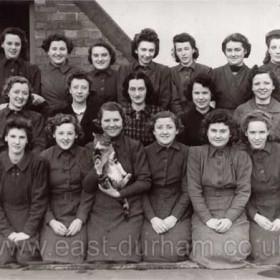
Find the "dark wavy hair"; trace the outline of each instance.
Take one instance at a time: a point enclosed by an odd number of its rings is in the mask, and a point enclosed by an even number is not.
[[[6,121],[5,127],[4,128],[4,132],[2,140],[5,141],[5,136],[7,136],[10,130],[15,128],[17,129],[21,129],[25,130],[27,136],[27,140],[28,142],[26,146],[26,149],[31,150],[33,145],[33,129],[31,120],[26,118],[22,116],[16,115],[11,115]]]
[[[196,41],[195,41],[194,37],[187,33],[182,33],[175,35],[173,38],[173,44],[175,60],[176,62],[180,62],[179,58],[176,51],[176,43],[180,43],[189,42],[192,48],[194,49],[193,58],[195,61],[199,56],[199,50],[196,45]]]
[[[48,139],[49,143],[54,144],[56,143],[55,139],[53,138],[53,134],[54,134],[57,127],[63,124],[67,124],[70,123],[74,125],[75,130],[77,137],[76,141],[82,139],[84,135],[82,128],[75,116],[69,114],[65,114],[59,113],[60,114],[56,114],[54,117],[48,118],[47,124],[45,129],[46,135]]]
[[[273,30],[266,34],[266,38],[265,39],[267,47],[268,49],[270,46],[271,40],[274,39],[280,39],[280,29],[275,29],[277,30]],[[264,61],[263,59],[263,64],[266,64],[270,62],[271,58],[271,57],[269,53],[267,49],[265,56]]]
[[[87,81],[89,85],[89,89],[91,86],[92,82],[87,72],[81,71],[76,71],[78,72],[74,72],[69,75],[67,79],[67,84],[68,90],[71,86],[71,84],[74,79],[82,80],[83,79]]]
[[[216,123],[222,123],[227,126],[229,127],[230,133],[231,136],[227,145],[232,145],[232,144],[237,142],[240,138],[240,131],[238,123],[235,121],[233,117],[227,110],[223,109],[217,109],[213,111],[212,111],[207,114],[206,115],[202,123],[202,131],[201,129],[202,139],[206,142],[204,143],[209,143],[209,140],[207,135],[208,131],[210,125]]]
[[[22,29],[14,27],[8,27],[10,28],[6,28],[0,35],[0,49],[3,54],[4,52],[2,45],[3,43],[7,34],[17,35],[20,38],[21,42],[21,50],[19,56],[25,60],[28,58],[27,50],[28,48],[28,42],[26,34]]]
[[[189,84],[185,93],[186,99],[190,101],[192,101],[193,100],[192,95],[193,87],[195,83],[201,84],[202,86],[207,88],[210,90],[211,94],[211,100],[215,101],[217,99],[217,95],[215,89],[215,84],[210,76],[204,75],[198,75],[198,76],[191,80],[190,84]]]
[[[151,81],[147,75],[141,71],[135,71],[137,72],[132,72],[127,75],[123,83],[123,95],[129,103],[130,101],[131,103],[130,95],[129,97],[128,91],[129,85],[129,81],[134,79],[139,80],[141,79],[145,81],[144,82],[146,87],[146,96],[145,100],[146,104],[151,104],[154,93],[154,91],[153,86]]]
[[[155,44],[155,51],[154,58],[157,57],[157,56],[159,52],[159,43],[160,41],[157,34],[154,30],[149,28],[144,28],[140,33],[136,34],[135,35],[133,40],[131,44],[131,53],[133,57],[137,60],[138,60],[138,54],[134,51],[136,51],[139,45],[142,41],[145,41],[150,42]]]
[[[243,35],[239,33],[234,33],[226,37],[222,43],[222,50],[225,55],[226,50],[226,46],[228,42],[232,41],[234,42],[238,42],[242,43],[242,45],[246,53],[244,56],[246,58],[248,58],[251,52],[251,43],[250,45],[248,38]]]
[[[90,64],[93,64],[92,59],[92,49],[95,47],[103,47],[107,49],[109,53],[111,58],[110,63],[110,65],[114,64],[116,60],[116,54],[114,50],[108,43],[101,39],[95,42],[89,47],[88,52],[88,60]]]
[[[19,76],[12,76],[6,80],[4,85],[3,87],[2,96],[8,103],[9,101],[9,97],[8,95],[12,87],[15,83],[27,84],[28,86],[29,92],[29,96],[27,102],[24,107],[29,107],[32,103],[32,94],[31,96],[32,91],[32,87],[29,81],[25,77]]]
[[[67,38],[66,36],[62,34],[56,34],[58,33],[50,35],[46,38],[45,38],[41,46],[41,48],[43,48],[46,53],[49,51],[50,46],[53,41],[61,41],[65,42],[68,53],[69,54],[71,53],[74,47],[74,45],[71,39]]]

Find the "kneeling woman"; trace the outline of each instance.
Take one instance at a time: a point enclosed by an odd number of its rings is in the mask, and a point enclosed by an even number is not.
[[[191,237],[191,207],[187,187],[187,163],[188,147],[176,141],[175,139],[180,127],[179,119],[171,112],[165,111],[156,114],[152,118],[153,132],[156,138],[155,142],[146,148],[150,169],[152,176],[152,187],[149,193],[144,195],[144,211],[146,219],[142,228],[141,239],[144,261],[165,262],[170,262],[183,261],[189,253],[189,245]]]
[[[76,139],[81,136],[82,130],[76,118],[71,115],[58,114],[54,117],[49,119],[47,130],[48,136],[55,140],[55,145],[44,151],[40,154],[48,161],[50,172],[49,177],[50,199],[49,204],[41,234],[40,242],[43,261],[49,262],[70,263],[81,263],[85,255],[85,248],[87,240],[85,223],[92,204],[91,196],[82,192],[82,187],[81,183],[87,172],[84,154],[84,148],[75,145]]]
[[[32,126],[30,121],[22,117],[14,116],[7,120],[4,132],[4,140],[8,146],[8,151],[3,152],[0,157],[0,174],[1,178],[0,193],[0,244],[1,248],[0,261],[0,265],[17,262],[20,263],[27,263],[30,261],[40,260],[38,237],[38,230],[44,215],[47,205],[47,195],[46,191],[47,183],[47,173],[45,161],[39,157],[30,152],[29,149],[32,143]]]
[[[192,218],[192,248],[191,259],[208,268],[219,269],[225,269],[236,268],[245,266],[245,260],[249,252],[249,223],[247,220],[245,208],[250,196],[251,186],[251,175],[252,167],[250,158],[246,152],[233,148],[231,144],[237,133],[237,129],[236,124],[227,111],[219,109],[209,113],[204,120],[204,136],[207,137],[209,144],[190,148],[188,162],[188,185],[189,193],[194,209],[194,214]]]
[[[252,175],[252,193],[247,208],[250,221],[250,225],[251,259],[255,262],[263,264],[276,264],[280,263],[280,246],[279,242],[280,236],[280,199],[279,201],[280,188],[279,184],[280,180],[280,144],[275,142],[267,142],[271,127],[271,120],[269,115],[262,111],[257,110],[250,113],[246,116],[242,124],[242,128],[247,138],[249,146],[248,148],[252,161],[253,168]]]

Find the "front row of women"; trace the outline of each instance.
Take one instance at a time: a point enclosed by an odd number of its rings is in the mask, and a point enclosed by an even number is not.
[[[267,141],[271,126],[269,117],[263,111],[255,111],[246,117],[242,128],[248,143],[248,153],[232,146],[237,137],[238,127],[229,114],[221,109],[206,114],[203,128],[208,144],[190,149],[175,140],[180,128],[180,123],[174,114],[166,111],[156,114],[152,119],[152,127],[156,141],[144,149],[141,143],[122,134],[124,120],[122,110],[119,104],[110,101],[101,107],[99,118],[103,132],[109,138],[119,163],[131,177],[126,186],[118,191],[112,187],[105,188],[101,186],[101,177],[97,174],[92,143],[83,149],[74,143],[80,135],[80,126],[73,116],[60,114],[50,119],[46,129],[56,144],[42,153],[40,158],[28,151],[32,143],[32,124],[21,116],[14,116],[7,120],[4,135],[8,150],[0,155],[1,188],[0,197],[0,264],[4,265],[12,262],[27,263],[42,258],[44,262],[79,263],[84,261],[93,262],[137,262],[141,260],[159,262],[181,261],[188,257],[205,267],[217,269],[244,267],[248,256],[254,261],[264,263],[278,263],[280,259],[279,251],[280,221],[279,183],[280,179],[280,144]],[[123,203],[124,199],[128,202],[129,211],[124,214]],[[249,222],[246,213],[246,205],[248,210]]]

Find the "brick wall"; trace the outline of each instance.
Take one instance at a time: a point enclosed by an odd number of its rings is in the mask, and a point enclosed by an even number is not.
[[[35,56],[35,60],[38,65],[47,63],[48,58],[43,49],[40,47],[44,39],[49,35],[55,33],[60,33],[65,35],[73,40],[75,46],[69,58],[72,63],[82,66],[86,71],[92,68],[87,59],[88,55],[88,48],[92,43],[94,39],[101,38],[107,40],[102,33],[93,22],[91,22],[85,14],[81,12],[79,8],[71,1],[35,0],[34,3],[34,12]],[[118,50],[115,49],[117,56],[117,64],[123,64],[127,61]]]

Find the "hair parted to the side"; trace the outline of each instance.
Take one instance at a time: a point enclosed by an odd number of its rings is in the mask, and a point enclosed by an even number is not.
[[[70,54],[72,51],[74,47],[74,45],[71,39],[67,38],[65,35],[56,33],[57,34],[53,34],[49,35],[46,39],[45,38],[41,46],[46,53],[49,51],[50,46],[53,41],[61,41],[65,42],[68,54]]]
[[[276,39],[280,39],[280,29],[276,29],[274,30],[273,30],[267,33],[265,38],[266,46],[267,44],[267,49],[264,60],[263,59],[263,64],[266,64],[270,62],[271,61],[271,57],[268,51],[268,50],[270,46],[271,40]]]

